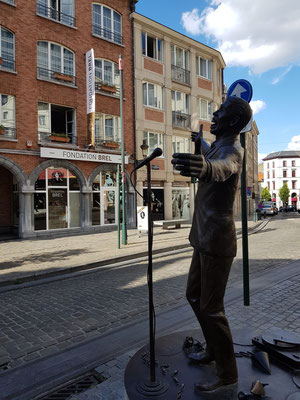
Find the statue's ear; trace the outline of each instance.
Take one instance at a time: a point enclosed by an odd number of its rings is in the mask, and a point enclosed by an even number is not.
[[[236,126],[239,122],[240,121],[240,117],[238,115],[234,115],[234,117],[233,115],[230,121],[230,126],[232,127]]]

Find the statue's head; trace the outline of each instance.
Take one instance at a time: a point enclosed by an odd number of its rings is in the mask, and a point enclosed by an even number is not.
[[[218,110],[213,113],[212,124],[210,129],[211,133],[217,136],[226,136],[234,134],[238,134],[247,124],[250,120],[252,115],[252,111],[249,103],[242,99],[237,97],[228,97]]]

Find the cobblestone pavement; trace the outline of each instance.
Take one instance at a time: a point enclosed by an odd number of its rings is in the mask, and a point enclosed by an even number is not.
[[[103,267],[99,271],[77,277],[16,290],[0,294],[0,316],[1,320],[0,343],[0,369],[12,368],[25,363],[57,352],[123,325],[148,312],[148,304],[146,284],[147,261],[116,266]],[[249,237],[250,260],[250,274],[256,274],[277,265],[283,265],[291,260],[299,259],[300,218],[295,217],[272,219],[265,230]],[[156,258],[154,264],[154,294],[156,309],[163,309],[184,301],[185,284],[191,256],[191,250],[185,250],[173,255]],[[241,243],[239,239],[239,253],[232,269],[229,286],[241,281]]]

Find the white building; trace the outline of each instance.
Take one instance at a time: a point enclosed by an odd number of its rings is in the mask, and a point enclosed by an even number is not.
[[[264,186],[268,188],[278,208],[283,205],[278,192],[285,182],[290,190],[290,196],[287,204],[292,204],[300,209],[300,151],[287,150],[289,151],[272,152],[263,159],[264,169]]]

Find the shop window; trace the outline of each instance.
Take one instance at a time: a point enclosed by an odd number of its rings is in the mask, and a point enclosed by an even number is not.
[[[71,172],[64,168],[49,167],[40,174],[35,184],[34,203],[34,227],[35,231],[46,230],[64,229],[80,227],[80,187],[76,176]]]
[[[14,54],[15,50],[15,38],[13,33],[6,29],[2,27],[0,27],[0,70],[3,69],[14,71],[15,69],[15,58]]]
[[[198,101],[198,118],[202,120],[206,120],[211,121],[212,117],[212,102],[209,101],[205,99],[199,98]]]
[[[1,133],[0,137],[7,138],[16,138],[15,119],[15,97],[10,95],[4,94],[0,94],[0,127]]]
[[[43,16],[70,26],[75,26],[74,9],[74,0],[37,0],[37,15]]]
[[[93,4],[93,34],[100,37],[115,42],[113,43],[122,44],[122,18],[120,14],[108,7],[100,4]]]
[[[146,106],[161,109],[163,108],[163,90],[161,86],[156,84],[153,84],[148,82],[144,82],[142,83],[143,91],[143,105]]]
[[[173,188],[172,191],[172,218],[175,219],[190,219],[190,200],[189,189],[187,188]]]
[[[39,78],[67,84],[76,85],[75,72],[75,57],[73,52],[64,47],[57,44],[45,41],[39,41],[37,45],[37,77]]]
[[[196,59],[196,74],[199,76],[206,78],[210,80],[212,79],[211,74],[211,70],[212,62],[206,59],[199,56],[197,56]]]
[[[150,155],[154,150],[154,149],[158,147],[162,149],[163,153],[161,157],[164,157],[164,138],[163,134],[144,131],[143,135],[143,139],[146,140],[146,144],[149,146],[148,149],[148,155]]]
[[[104,172],[100,172],[94,179],[92,187],[93,191],[92,208],[92,225],[102,225],[117,224],[117,190],[116,173],[111,171],[106,171]]]
[[[120,75],[119,70],[117,64],[107,60],[101,59],[95,59],[95,86],[96,90],[103,93],[116,95],[119,96],[120,94]]]
[[[116,144],[118,149],[120,143],[121,137],[121,132],[120,117],[116,116],[109,115],[97,113],[95,115],[95,142],[96,146],[106,146],[106,145],[110,146]]]
[[[173,153],[191,153],[191,140],[188,138],[177,136],[173,136],[172,139]]]
[[[160,61],[162,61],[163,57],[163,41],[160,39],[156,37],[150,35],[144,32],[142,32],[142,53],[143,55],[154,59]]]
[[[56,105],[47,103],[39,102],[38,105],[38,134],[40,142],[58,142],[63,144],[68,143],[76,144],[77,142],[76,132],[75,125],[75,109]]]

